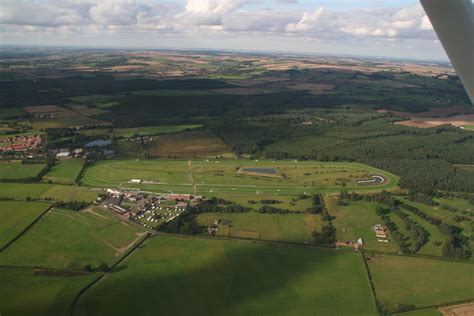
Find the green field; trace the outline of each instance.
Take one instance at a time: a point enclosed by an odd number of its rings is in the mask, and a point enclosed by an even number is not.
[[[56,163],[50,170],[43,178],[46,181],[50,181],[54,183],[65,184],[71,184],[75,181],[83,167],[84,163],[84,159],[65,159],[67,160],[62,160]]]
[[[350,315],[376,315],[376,308],[360,254],[345,252],[338,253],[333,250],[310,249],[239,241],[225,241],[181,238],[158,236],[148,241],[123,263],[124,269],[116,273],[109,274],[92,288],[80,299],[75,315],[105,314],[124,315],[147,315],[151,312],[160,315]]]
[[[14,238],[40,215],[50,204],[45,203],[33,202],[7,201],[0,201],[0,249]]]
[[[78,201],[91,202],[96,199],[101,190],[97,188],[74,186],[59,185],[42,183],[0,183],[0,198],[9,198],[18,199],[35,198],[50,199],[60,201]]]
[[[143,234],[143,230],[131,224],[122,221],[109,212],[97,208],[92,210],[78,212],[56,209],[48,213],[10,247],[0,254],[0,265],[40,266],[51,268],[58,268],[81,269],[84,265],[89,264],[96,266],[104,262],[110,265]]]
[[[364,249],[383,251],[386,252],[395,252],[399,251],[397,244],[389,237],[389,243],[383,243],[376,241],[378,239],[372,229],[373,224],[381,224],[383,223],[380,217],[376,215],[375,211],[378,205],[377,203],[371,202],[353,202],[346,206],[338,206],[335,202],[327,201],[333,197],[326,197],[325,200],[328,211],[334,218],[332,222],[333,225],[336,229],[336,239],[342,241],[351,241],[355,242],[358,238],[362,238],[364,241]]]
[[[254,212],[248,212],[246,213],[204,213],[199,215],[197,219],[199,224],[205,226],[213,224],[215,220],[224,220],[224,224],[218,225],[218,236],[229,237],[259,239],[264,240],[304,243],[312,243],[312,238],[311,233],[316,230],[320,230],[323,225],[319,215],[309,214],[261,214]]]
[[[466,128],[464,129],[469,130],[473,130],[474,132],[474,125],[469,125],[464,127]]]
[[[34,316],[39,315],[60,316],[67,315],[74,298],[81,289],[91,282],[97,276],[94,274],[89,274],[78,276],[47,276],[35,275],[34,269],[16,268],[10,268],[0,267],[0,307],[2,315],[6,316],[11,315]]]
[[[190,130],[202,127],[199,125],[171,125],[169,126],[157,126],[149,127],[127,128],[103,129],[99,129],[83,130],[79,132],[82,134],[88,136],[94,136],[107,135],[115,137],[123,137],[146,136],[152,136],[164,134],[175,133],[180,132],[186,130]]]
[[[85,185],[104,187],[116,186],[129,187],[134,187],[150,191],[173,191],[178,188],[185,192],[192,193],[192,179],[195,183],[199,194],[204,195],[212,195],[227,192],[263,194],[270,194],[327,193],[338,192],[342,189],[361,191],[370,191],[396,188],[398,181],[397,177],[386,172],[358,163],[338,163],[279,161],[223,160],[194,160],[190,163],[183,160],[113,160],[98,162],[86,170],[81,181]],[[356,180],[366,178],[372,174],[383,175],[387,180],[384,184],[365,186],[357,185]],[[269,176],[258,174],[247,174],[239,171],[240,168],[274,168],[277,172],[274,176]],[[148,184],[132,185],[128,183],[131,179],[154,181],[154,184]]]
[[[441,260],[389,255],[373,255],[368,262],[378,299],[387,310],[396,310],[399,304],[421,307],[453,302],[474,298],[474,289],[473,285],[474,265],[470,263],[456,262]]]
[[[22,164],[19,162],[0,162],[0,179],[18,180],[28,178],[33,178],[37,176],[46,165],[44,164]]]
[[[307,198],[301,199],[297,196],[293,195],[265,194],[245,193],[237,192],[233,191],[231,192],[213,192],[212,194],[208,193],[204,194],[207,196],[212,196],[226,200],[242,206],[257,210],[261,207],[265,205],[261,200],[274,200],[279,202],[273,206],[284,209],[290,210],[294,212],[304,212],[312,206],[312,202],[311,195],[308,195]]]

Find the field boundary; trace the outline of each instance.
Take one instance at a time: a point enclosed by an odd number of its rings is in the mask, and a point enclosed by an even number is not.
[[[151,236],[151,233],[147,233],[139,240],[128,250],[111,266],[107,272],[101,274],[90,283],[85,286],[84,288],[79,291],[69,307],[69,315],[73,316],[80,298],[91,288],[96,284],[104,277],[109,273],[114,272],[113,270],[121,263],[127,258]]]
[[[380,315],[384,314],[377,298],[377,293],[376,295],[375,287],[373,283],[372,275],[370,269],[366,260],[365,254],[363,251],[361,254],[364,265],[370,286],[373,298],[374,299],[377,310],[377,313]]]
[[[34,225],[47,213],[54,207],[54,204],[51,204],[40,214],[28,225],[12,239],[8,242],[2,247],[0,248],[0,252],[2,252],[17,240],[21,237]]]
[[[420,307],[416,307],[408,311],[396,313],[392,313],[392,314],[401,315],[414,311],[416,311],[428,309],[437,309],[442,307],[446,307],[459,305],[469,303],[474,303],[474,298],[472,298],[470,299],[456,301],[444,303],[433,305]]]
[[[407,257],[412,258],[419,258],[424,259],[439,260],[453,262],[461,263],[474,264],[474,261],[472,260],[467,259],[467,260],[451,258],[447,257],[431,255],[421,254],[407,254],[392,252],[385,252],[374,250],[364,250],[365,253],[370,254],[384,255],[391,256]]]

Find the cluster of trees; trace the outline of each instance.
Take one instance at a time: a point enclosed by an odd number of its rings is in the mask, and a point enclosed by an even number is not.
[[[264,199],[260,200],[260,203],[265,204],[272,205],[276,204],[280,204],[283,203],[279,200],[271,199]]]
[[[425,204],[431,206],[438,206],[439,204],[438,202],[434,201],[432,197],[419,193],[415,192],[411,192],[405,197],[409,200],[413,202]]]
[[[381,217],[384,224],[389,230],[393,239],[398,245],[402,253],[406,253],[406,254],[410,253],[407,242],[405,241],[409,238],[405,236],[398,230],[398,229],[397,225],[393,222],[387,214],[385,214]]]
[[[77,211],[84,208],[90,204],[82,201],[66,201],[68,202],[62,201],[60,201],[55,203],[55,206],[59,208],[69,209],[70,210]]]
[[[108,272],[110,268],[109,267],[106,263],[101,263],[101,264],[95,267],[94,267],[91,265],[90,264],[84,265],[83,270],[89,272]]]
[[[236,213],[249,212],[251,208],[246,208],[240,205],[235,204],[231,202],[213,197],[213,198],[202,202],[195,206],[188,206],[186,211],[172,221],[160,225],[157,230],[169,233],[191,235],[202,234],[206,232],[206,227],[200,226],[197,221],[197,217],[200,213],[209,212],[215,212]],[[225,206],[220,206],[224,204]]]
[[[182,214],[172,221],[163,224],[158,227],[157,230],[169,233],[188,235],[194,235],[204,233],[205,227],[200,226],[197,222],[196,218],[199,213],[197,209],[192,207],[188,207],[186,211]]]
[[[375,202],[389,207],[394,208],[398,207],[401,203],[398,199],[393,198],[390,192],[384,190],[378,193],[373,194],[369,195],[362,195],[354,192],[350,193],[345,190],[341,190],[340,193],[338,203],[341,205],[346,205],[350,201],[363,201],[361,200]]]
[[[312,196],[312,207],[308,209],[309,213],[317,214],[321,214],[323,212],[324,208],[323,202],[321,196],[316,194]]]
[[[312,232],[312,236],[315,244],[322,245],[331,245],[335,243],[336,239],[336,230],[332,224],[333,217],[329,214],[324,206],[324,204],[320,195],[313,195],[311,212],[316,214],[320,214],[322,220],[323,220],[324,224],[320,231],[316,231],[316,230]]]
[[[194,207],[198,213],[209,212],[235,213],[249,212],[252,209],[224,200],[213,197],[211,199],[203,201]]]
[[[280,208],[274,207],[267,205],[261,206],[258,210],[259,213],[276,214],[288,214],[292,212],[291,210],[287,209]]]
[[[443,256],[460,259],[465,259],[471,257],[471,252],[467,249],[469,244],[469,239],[461,234],[462,230],[460,227],[447,224],[437,217],[432,216],[412,205],[403,203],[389,192],[383,191],[379,193],[370,195],[360,195],[356,193],[350,193],[342,189],[338,203],[345,205],[351,201],[358,201],[363,200],[376,202],[382,205],[376,208],[376,214],[381,216],[385,226],[389,229],[393,238],[400,248],[403,253],[416,253],[429,239],[429,233],[415,221],[409,218],[401,209],[408,211],[429,222],[435,226],[448,237],[443,245]],[[390,219],[389,214],[392,212],[403,220],[406,226],[406,229],[410,232],[410,236],[404,236],[398,229],[397,225]],[[411,194],[408,198],[415,201],[431,205],[438,205],[431,197],[420,194]],[[472,220],[467,216],[458,216],[457,221]],[[410,244],[406,241],[412,239],[414,243],[413,248],[410,249]],[[451,211],[458,211],[454,208],[442,205],[445,208],[450,208]]]
[[[450,257],[460,259],[465,259],[470,258],[471,252],[467,248],[469,244],[469,239],[461,234],[462,230],[459,226],[451,225],[445,223],[440,219],[427,214],[419,209],[411,205],[406,204],[402,204],[401,207],[413,213],[434,225],[443,233],[448,236],[443,246],[443,256]]]
[[[416,222],[408,217],[408,215],[404,213],[399,209],[395,209],[394,212],[404,223],[406,229],[410,234],[411,239],[414,241],[414,247],[409,251],[413,254],[417,253],[421,248],[424,245],[429,241],[429,233]]]

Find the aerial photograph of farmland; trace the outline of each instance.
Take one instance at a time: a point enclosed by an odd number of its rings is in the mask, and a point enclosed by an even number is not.
[[[474,316],[474,20],[471,0],[331,1],[309,0],[1,0],[0,5],[0,316],[178,315],[215,316],[386,316]]]

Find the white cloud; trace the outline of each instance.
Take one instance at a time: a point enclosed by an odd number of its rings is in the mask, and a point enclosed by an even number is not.
[[[96,0],[90,9],[90,17],[94,24],[120,25],[127,25],[136,24],[138,18],[139,8],[137,2],[132,0]]]
[[[60,0],[36,1],[1,0],[0,31],[4,34],[36,34],[37,38],[57,36],[61,34],[81,34],[90,38],[96,37],[98,40],[111,34],[118,36],[125,34],[131,37],[135,34],[150,35],[150,39],[159,36],[193,39],[202,38],[211,41],[215,38],[232,40],[241,37],[260,39],[278,38],[283,41],[341,43],[341,45],[356,45],[365,41],[400,41],[411,40],[431,42],[436,39],[430,22],[419,5],[404,8],[348,9],[342,11],[330,10],[330,6],[308,9],[308,4],[300,5],[294,0],[188,0],[184,3],[167,0]],[[294,3],[289,10],[287,5],[272,5],[276,3]]]
[[[301,18],[297,23],[291,23],[287,25],[287,31],[292,32],[304,31],[310,29],[310,28],[315,26],[318,21],[325,12],[326,11],[324,7],[321,7],[310,13],[305,12]]]

